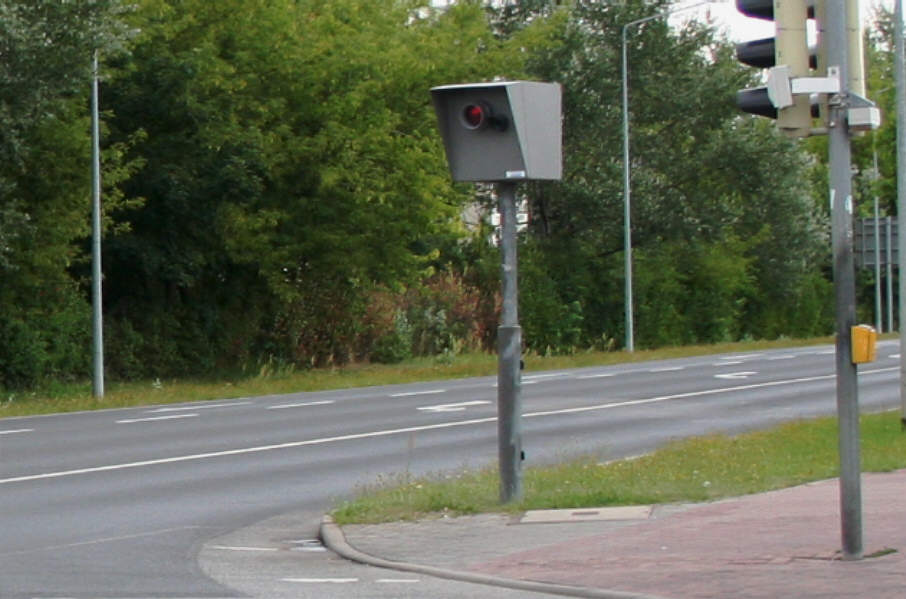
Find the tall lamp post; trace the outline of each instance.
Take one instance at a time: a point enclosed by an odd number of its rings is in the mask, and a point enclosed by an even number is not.
[[[625,297],[624,301],[625,321],[625,349],[630,352],[634,351],[633,289],[632,278],[631,202],[629,126],[628,95],[628,54],[627,35],[629,28],[656,19],[669,16],[673,14],[710,4],[715,0],[709,0],[691,5],[661,12],[639,19],[624,24],[622,28],[622,105],[623,127],[623,168],[624,190],[624,245]]]
[[[92,311],[93,333],[93,396],[101,399],[104,395],[104,367],[102,311],[101,227],[100,178],[99,119],[98,76],[98,52],[94,51],[92,59],[91,99],[92,162]]]

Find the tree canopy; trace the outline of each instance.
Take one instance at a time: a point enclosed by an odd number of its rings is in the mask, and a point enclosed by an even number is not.
[[[102,56],[105,336],[110,374],[119,378],[178,376],[332,364],[493,347],[499,300],[499,260],[487,214],[494,202],[489,188],[451,183],[428,92],[433,85],[522,78],[560,82],[564,93],[564,181],[523,185],[531,220],[520,240],[520,309],[527,347],[536,352],[569,352],[584,347],[619,348],[623,338],[623,210],[621,92],[621,25],[666,9],[669,0],[605,3],[588,0],[535,0],[507,4],[462,0],[442,9],[420,0],[140,0],[128,4],[114,0],[0,0],[0,378],[0,388],[29,387],[49,378],[83,378],[87,375],[89,175],[88,83],[91,52]],[[674,26],[655,18],[631,30],[628,36],[633,243],[635,258],[637,340],[643,346],[824,333],[832,326],[821,143],[789,141],[764,120],[739,114],[732,97],[757,74],[737,64],[730,43],[705,24]],[[874,55],[880,65],[887,58],[879,41]],[[464,213],[484,215],[467,225]]]

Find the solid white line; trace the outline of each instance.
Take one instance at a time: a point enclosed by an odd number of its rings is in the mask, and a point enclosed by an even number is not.
[[[497,417],[482,418],[353,434],[239,449],[205,453],[71,470],[0,479],[0,485],[81,475],[200,460],[221,457],[241,455],[341,442],[374,438],[424,431],[437,430],[497,422]],[[540,412],[526,413],[524,417],[534,417],[571,414],[680,399],[753,389],[833,379],[836,374],[825,375],[700,391],[613,403]],[[899,366],[862,371],[861,375],[898,371]]]
[[[118,424],[127,424],[159,421],[181,419],[191,418],[200,416],[197,414],[180,414],[176,415],[131,419],[119,420],[115,422]]]
[[[336,584],[355,583],[360,580],[357,578],[282,578],[283,582],[319,584]]]
[[[271,445],[189,455],[94,467],[0,479],[0,485],[21,482],[58,478],[79,475],[122,470],[159,465],[193,461],[221,457],[241,455],[319,445],[345,441],[368,439],[407,433],[458,427],[495,422],[497,417],[484,418],[395,429],[353,434]]]
[[[293,408],[326,405],[334,404],[334,400],[326,400],[324,401],[320,401],[308,402],[289,404],[283,404],[270,406],[265,409],[272,410],[284,409]]]
[[[424,395],[439,394],[444,393],[448,390],[445,389],[436,389],[432,390],[421,391],[400,393],[395,394],[391,394],[390,397],[395,398],[415,396]]]
[[[34,429],[18,429],[14,430],[0,430],[0,435],[7,435],[34,432]]]
[[[162,413],[184,411],[191,411],[208,409],[225,408],[247,405],[254,403],[250,401],[242,401],[237,402],[214,404],[195,404],[191,406],[173,407],[164,407],[148,411],[147,413]]]

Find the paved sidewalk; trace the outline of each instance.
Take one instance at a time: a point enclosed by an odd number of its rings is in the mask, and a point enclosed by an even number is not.
[[[890,473],[862,475],[864,550],[866,558],[857,562],[840,560],[839,482],[835,479],[767,493],[706,504],[653,507],[649,513],[576,510],[571,522],[531,523],[505,516],[488,515],[417,522],[343,527],[342,531],[328,523],[322,529],[329,545],[353,558],[375,564],[541,592],[584,597],[656,597],[674,599],[724,598],[906,598],[906,470]]]

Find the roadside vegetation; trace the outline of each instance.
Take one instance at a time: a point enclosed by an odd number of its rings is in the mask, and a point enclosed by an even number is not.
[[[468,470],[415,479],[403,474],[387,477],[361,489],[358,497],[339,506],[332,515],[339,524],[368,523],[443,517],[488,512],[518,512],[530,509],[578,508],[707,501],[782,488],[838,476],[837,424],[835,417],[786,423],[774,429],[733,436],[713,435],[674,442],[650,454],[635,458],[609,462],[606,455],[591,455],[554,465],[525,468],[524,474],[524,501],[503,506],[499,502],[499,482],[497,469]],[[899,413],[887,412],[861,416],[862,471],[889,471],[906,467],[906,434],[902,433]]]
[[[102,399],[92,397],[90,381],[66,384],[50,381],[31,391],[6,392],[0,396],[0,418],[41,414],[220,399],[394,384],[495,375],[497,371],[497,355],[489,353],[474,352],[408,359],[402,363],[390,365],[369,363],[351,364],[342,367],[301,370],[297,371],[290,366],[265,365],[254,375],[225,376],[207,379],[159,379],[111,383]],[[814,338],[688,346],[637,351],[632,353],[588,351],[565,355],[544,356],[529,352],[524,361],[527,372],[614,364],[730,352],[747,352],[765,349],[800,346],[833,342],[830,338]]]

